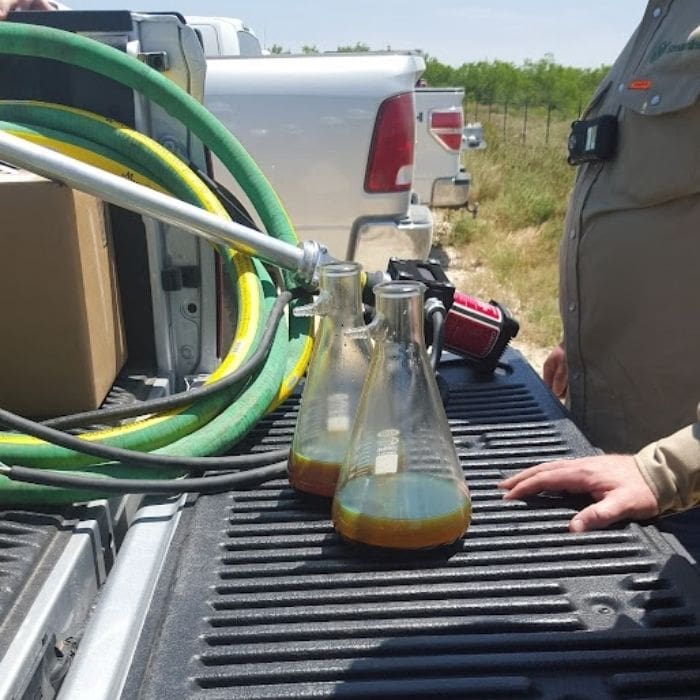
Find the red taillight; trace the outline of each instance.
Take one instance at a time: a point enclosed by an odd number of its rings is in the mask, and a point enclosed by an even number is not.
[[[369,193],[383,193],[405,191],[411,188],[415,135],[413,97],[412,93],[406,93],[385,100],[380,106],[374,130],[365,180],[365,191]]]
[[[434,111],[430,113],[430,133],[444,147],[449,150],[459,151],[461,147],[464,122],[463,114],[461,110],[451,110],[449,111]]]

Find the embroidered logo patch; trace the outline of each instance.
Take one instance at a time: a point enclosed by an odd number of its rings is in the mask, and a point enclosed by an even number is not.
[[[693,38],[686,41],[677,43],[666,40],[659,42],[652,50],[649,56],[648,63],[654,63],[666,55],[691,51],[700,51],[700,40]]]

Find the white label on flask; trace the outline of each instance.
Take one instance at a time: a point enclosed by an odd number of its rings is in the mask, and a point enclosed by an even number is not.
[[[375,474],[394,474],[398,472],[399,462],[398,448],[399,442],[399,431],[394,429],[388,429],[378,432],[377,453],[375,460]]]
[[[326,428],[327,432],[348,432],[350,428],[349,403],[349,396],[345,393],[328,394],[327,406]]]
[[[398,472],[398,453],[387,453],[378,455],[375,461],[375,474],[379,475],[382,474],[394,474]]]

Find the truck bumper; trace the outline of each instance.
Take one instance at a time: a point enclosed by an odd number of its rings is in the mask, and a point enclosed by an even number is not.
[[[389,259],[393,257],[425,260],[429,255],[432,243],[433,229],[433,218],[430,209],[423,205],[415,204],[410,206],[408,217],[397,220],[367,220],[362,222],[354,229],[349,252],[350,258],[361,263],[366,271],[385,270]]]
[[[471,181],[471,176],[463,168],[458,175],[454,177],[439,178],[434,182],[431,200],[433,206],[438,207],[460,207],[467,204]]]

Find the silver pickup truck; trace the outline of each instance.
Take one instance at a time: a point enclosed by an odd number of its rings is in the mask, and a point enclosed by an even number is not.
[[[416,113],[417,121],[415,167],[413,187],[421,203],[435,207],[460,207],[467,204],[471,179],[462,162],[463,135],[464,121],[463,108],[464,90],[460,88],[417,87],[415,91]]]
[[[432,217],[426,203],[411,203],[416,149],[414,84],[425,68],[422,56],[407,52],[263,56],[252,30],[233,18],[191,17],[187,21],[201,36],[207,60],[204,100],[206,107],[232,131],[266,174],[287,209],[301,238],[323,241],[337,258],[357,260],[370,269],[384,268],[388,257],[426,258],[432,241]],[[214,172],[227,187],[240,194],[231,177],[215,161]]]

